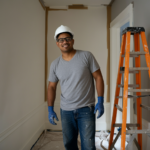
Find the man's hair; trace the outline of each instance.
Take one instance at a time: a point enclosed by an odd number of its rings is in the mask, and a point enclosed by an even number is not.
[[[73,39],[73,35],[69,32],[63,32],[61,33],[56,36],[56,40],[58,40],[59,35],[63,33],[65,33],[69,34],[72,39]]]

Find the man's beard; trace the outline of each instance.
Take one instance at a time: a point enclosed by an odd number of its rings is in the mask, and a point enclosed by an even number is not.
[[[69,53],[69,52],[73,51],[73,47],[71,47],[67,49],[66,50],[62,49],[60,50],[65,53]]]

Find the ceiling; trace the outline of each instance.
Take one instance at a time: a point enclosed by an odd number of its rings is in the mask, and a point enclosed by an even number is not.
[[[86,6],[97,7],[103,5],[109,5],[112,0],[43,0],[45,6],[50,7],[48,8],[56,7],[54,8],[61,7],[67,7],[68,5],[77,4],[82,4]]]

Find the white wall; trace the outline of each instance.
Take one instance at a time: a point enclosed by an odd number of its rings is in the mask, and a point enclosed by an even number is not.
[[[101,68],[105,84],[105,92],[104,97],[106,101],[107,93],[106,81],[107,75],[107,44],[107,12],[106,7],[101,7],[99,8],[90,8],[87,10],[78,10],[56,11],[49,11],[48,32],[48,58],[49,68],[52,61],[61,55],[61,53],[54,40],[54,35],[56,28],[60,26],[61,25],[65,25],[70,27],[74,32],[74,36],[75,42],[74,47],[75,49],[91,51],[97,60]],[[101,118],[97,120],[97,124],[96,128],[97,130],[104,129],[108,129],[110,119],[109,115],[110,115],[109,103],[105,103],[105,113]],[[59,120],[60,120],[60,109],[60,95],[61,93],[59,85],[58,87],[55,104],[55,111],[57,112]],[[61,129],[61,121],[60,123],[59,121],[57,126],[50,125],[47,118],[47,122],[46,127],[50,129]],[[96,94],[96,101],[97,99],[97,92]]]
[[[12,0],[7,0],[3,1],[0,1],[0,67],[0,150],[13,150],[30,149],[31,147],[37,139],[44,128],[45,122],[45,114],[44,91],[44,44],[45,14],[43,9],[40,4],[38,0]]]

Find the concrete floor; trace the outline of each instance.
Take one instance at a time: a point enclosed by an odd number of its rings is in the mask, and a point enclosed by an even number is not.
[[[61,150],[65,150],[63,142],[63,136],[61,131],[53,132],[55,131],[47,131],[45,132],[41,135],[37,141],[33,146],[31,149],[32,150],[58,150],[56,149]],[[99,133],[101,132],[96,132],[95,137],[96,135],[95,140],[97,141],[95,141],[96,150],[102,150],[106,149],[103,147],[103,149],[100,145],[100,140],[99,138],[101,134]],[[79,150],[81,150],[81,147],[80,136],[78,136],[78,146]]]
[[[45,132],[41,135],[37,141],[30,150],[65,150],[63,142],[63,136],[61,131],[53,132],[55,131],[47,131]],[[105,132],[107,131],[102,131],[100,132],[96,132],[95,137],[95,142],[96,150],[106,150],[108,149],[109,139],[109,133]],[[115,145],[116,150],[120,150],[121,141],[121,137],[119,137]],[[78,144],[79,150],[81,150],[81,147],[80,136],[78,136]],[[129,150],[137,149],[133,146],[135,145],[131,145],[128,149]],[[130,139],[130,135],[128,138],[128,140],[126,139],[129,143]]]
[[[37,142],[31,150],[65,150],[63,143],[63,137],[62,132],[52,132],[46,131],[46,135],[45,133],[41,135],[41,136]],[[80,141],[80,140],[79,138],[78,144],[79,150],[81,150]]]

